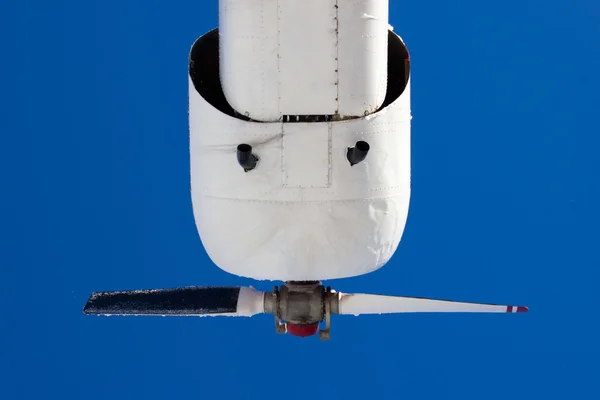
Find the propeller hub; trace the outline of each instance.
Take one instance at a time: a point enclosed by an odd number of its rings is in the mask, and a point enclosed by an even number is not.
[[[305,325],[311,325],[322,321],[324,314],[324,289],[320,282],[288,282],[279,288],[275,288],[272,296],[267,296],[265,304],[265,312],[274,314],[283,321],[300,326]]]
[[[287,333],[294,336],[301,337],[306,337],[315,335],[319,330],[319,322],[308,324],[299,324],[288,322],[286,324]]]

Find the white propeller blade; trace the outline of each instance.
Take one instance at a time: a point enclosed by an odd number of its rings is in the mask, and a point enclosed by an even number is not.
[[[505,313],[528,312],[528,307],[470,303],[429,299],[423,298],[391,296],[367,294],[348,294],[340,293],[339,310],[339,314],[351,315],[372,314],[401,313],[421,313],[425,312],[434,313],[441,313],[445,312],[454,313]]]

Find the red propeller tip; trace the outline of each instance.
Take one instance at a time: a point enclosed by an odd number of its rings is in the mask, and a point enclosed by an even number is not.
[[[507,308],[506,312],[509,313],[514,313],[527,312],[529,311],[528,307],[522,306],[507,306]]]

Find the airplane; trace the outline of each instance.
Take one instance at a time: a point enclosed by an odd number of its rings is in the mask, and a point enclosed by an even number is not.
[[[285,282],[266,293],[250,287],[193,287],[165,289],[94,292],[84,307],[85,314],[114,315],[228,316],[274,315],[276,331],[302,338],[318,334],[321,340],[330,340],[331,315],[352,315],[423,312],[527,313],[528,307],[469,303],[410,297],[340,293],[322,285],[322,281],[360,276],[382,268],[394,254],[403,235],[408,215],[411,186],[411,106],[410,101],[411,63],[408,48],[389,23],[389,0],[219,0],[219,26],[196,39],[189,54],[188,85],[191,194],[194,217],[202,244],[213,263],[225,272],[255,280]]]

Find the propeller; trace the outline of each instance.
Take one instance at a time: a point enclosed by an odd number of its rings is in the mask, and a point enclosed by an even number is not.
[[[414,297],[388,296],[384,295],[364,294],[351,294],[339,293],[338,302],[338,314],[350,315],[373,314],[404,313],[505,313],[528,312],[528,307],[461,302]]]
[[[83,310],[85,314],[116,315],[204,316],[230,316],[249,317],[258,314],[274,314],[276,331],[302,337],[311,336],[318,332],[321,339],[326,340],[330,339],[330,329],[331,315],[339,314],[346,315],[403,313],[507,313],[528,312],[528,307],[459,302],[424,298],[392,296],[369,294],[349,294],[332,291],[330,287],[324,288],[319,281],[287,282],[279,288],[275,287],[272,292],[260,292],[251,287],[186,287],[182,288],[101,292],[93,292]],[[319,330],[319,324],[325,319],[325,330]]]
[[[184,288],[96,292],[91,295],[83,310],[85,314],[116,315],[149,315],[172,316],[240,316],[249,317],[264,312],[264,294],[251,287],[186,287]]]

